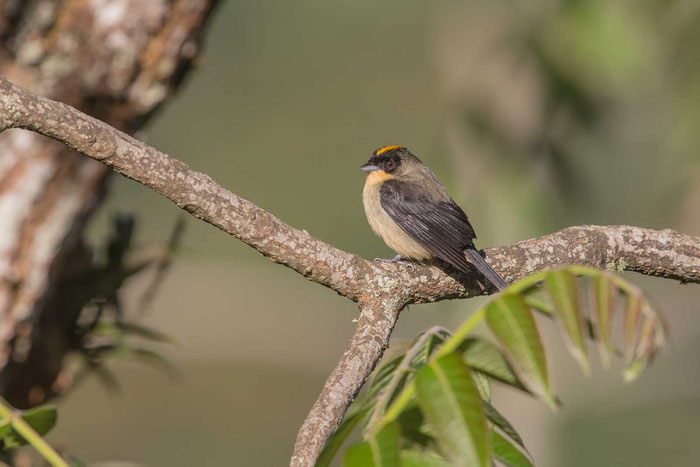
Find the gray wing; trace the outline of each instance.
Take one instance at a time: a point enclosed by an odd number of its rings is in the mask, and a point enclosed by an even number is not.
[[[470,269],[470,264],[464,256],[464,249],[473,248],[473,239],[477,237],[464,211],[453,201],[434,201],[427,196],[424,189],[418,184],[413,182],[403,182],[395,180],[386,180],[380,188],[380,201],[383,208],[402,230],[437,257],[450,264],[459,270],[466,272]]]

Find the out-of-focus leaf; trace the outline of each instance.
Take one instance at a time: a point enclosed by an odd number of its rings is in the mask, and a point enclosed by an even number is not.
[[[70,467],[87,467],[87,464],[83,461],[74,457],[71,456],[68,461]]]
[[[398,356],[380,367],[375,376],[369,390],[368,395],[369,400],[375,399],[388,385],[394,393],[403,386],[402,381],[396,381],[396,379],[405,379],[407,371],[414,372],[426,364],[430,356],[436,347],[447,339],[450,335],[449,331],[441,327],[435,326],[425,331],[418,336],[414,340],[403,356]],[[395,373],[400,367],[404,370],[399,374]],[[385,402],[387,403],[391,402],[391,394]]]
[[[418,407],[413,405],[403,411],[399,416],[396,421],[399,426],[402,437],[406,440],[424,447],[427,447],[434,443],[433,439],[426,432],[423,415]]]
[[[157,352],[147,349],[136,347],[130,347],[129,350],[131,355],[135,358],[140,360],[145,363],[161,370],[171,377],[176,377],[178,373],[174,365],[165,357]]]
[[[375,375],[368,391],[368,399],[371,400],[375,399],[385,388],[391,379],[395,371],[406,356],[401,355],[380,366]]]
[[[114,323],[118,329],[123,333],[127,335],[132,335],[144,338],[145,339],[157,342],[166,343],[174,343],[174,340],[169,336],[163,333],[145,326],[134,323],[123,321],[118,321]]]
[[[504,294],[487,305],[486,320],[489,327],[501,344],[506,348],[520,379],[530,391],[542,398],[552,409],[556,409],[556,403],[550,391],[546,361],[543,346],[532,313],[521,297],[517,295]]]
[[[346,467],[400,467],[399,444],[399,432],[397,426],[392,423],[385,426],[374,436],[361,443],[352,446],[347,450],[344,461]]]
[[[489,421],[502,430],[503,432],[524,449],[526,449],[521,437],[515,429],[503,415],[488,402],[484,401],[483,406],[485,414]]]
[[[42,436],[50,431],[55,426],[58,416],[56,407],[51,405],[46,405],[23,411],[22,417],[38,434]]]
[[[104,389],[111,394],[121,394],[122,392],[121,384],[117,378],[111,370],[107,368],[105,364],[101,362],[96,362],[88,360],[87,366],[89,371],[93,372],[98,378]]]
[[[57,409],[53,406],[48,405],[34,408],[23,412],[21,416],[38,434],[42,436],[49,432],[56,425],[57,415]],[[27,444],[24,438],[16,431],[6,421],[0,429],[0,438],[4,449],[20,446]]]
[[[541,298],[534,295],[526,295],[524,299],[526,304],[534,310],[539,312],[551,318],[554,318],[554,310],[551,304]],[[594,340],[598,338],[597,337],[594,326],[590,319],[584,318],[584,324],[585,332],[588,337]]]
[[[573,274],[581,275],[596,280],[599,276],[604,275],[614,283],[615,291],[626,296],[624,323],[624,332],[625,354],[627,362],[627,367],[623,374],[625,380],[630,381],[636,378],[648,365],[660,349],[664,347],[667,333],[667,327],[663,316],[641,290],[621,277],[592,268],[581,266],[570,266],[566,268]]]
[[[615,308],[615,301],[617,290],[613,282],[607,273],[602,273],[593,279],[593,283],[595,300],[595,310],[597,326],[597,336],[603,368],[609,368],[610,362],[610,353],[614,351],[610,338],[610,332],[613,315]]]
[[[478,372],[472,372],[471,375],[477,389],[481,398],[486,401],[490,401],[491,397],[491,390],[489,382],[487,377],[482,374]]]
[[[635,348],[637,340],[637,333],[639,326],[641,314],[642,300],[641,296],[637,294],[626,294],[625,315],[624,324],[625,322],[624,340],[626,361],[631,364],[635,356]]]
[[[583,331],[583,314],[579,302],[577,282],[575,276],[569,271],[565,269],[550,271],[544,282],[554,305],[555,313],[565,332],[567,344],[571,353],[581,366],[585,374],[590,374],[590,368]]]
[[[358,410],[347,414],[338,428],[327,441],[323,449],[316,462],[316,467],[324,467],[328,466],[340,447],[356,426],[369,411],[372,408],[371,405],[366,405]]]
[[[401,464],[402,467],[449,467],[453,465],[443,458],[435,454],[416,450],[404,450],[400,452]]]
[[[415,382],[419,405],[433,429],[442,452],[456,465],[488,467],[490,462],[489,433],[478,392],[470,376],[469,370],[458,354],[453,353],[439,357],[422,368],[416,375]]]
[[[534,464],[529,460],[527,456],[509,441],[494,430],[492,433],[492,447],[494,457],[504,464],[510,467],[534,467]]]
[[[657,311],[653,309],[649,303],[646,301],[642,309],[645,315],[644,319],[642,323],[632,363],[628,365],[623,374],[625,381],[630,382],[637,378],[653,359],[659,349],[665,345],[665,330]]]
[[[528,391],[516,375],[513,369],[497,346],[481,338],[473,337],[465,340],[460,347],[464,359],[468,366],[474,371],[504,383],[508,385],[527,392]]]
[[[410,364],[411,369],[415,371],[419,369],[427,363],[434,350],[447,339],[452,335],[448,330],[438,326],[433,326],[415,339],[412,347]],[[426,338],[422,339],[423,335]]]

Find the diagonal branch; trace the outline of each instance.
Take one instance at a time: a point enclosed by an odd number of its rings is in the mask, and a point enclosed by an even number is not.
[[[21,128],[31,130],[61,141],[73,149],[101,162],[117,172],[143,184],[169,199],[194,216],[223,230],[256,249],[271,260],[288,266],[311,280],[329,287],[356,302],[368,285],[366,278],[372,274],[369,263],[360,257],[335,248],[303,231],[291,227],[263,209],[223,188],[208,176],[191,169],[185,164],[160,152],[122,132],[67,105],[43,98],[21,88],[0,77],[0,129]]]
[[[254,248],[273,261],[282,264],[360,304],[362,310],[357,330],[348,349],[331,375],[298,435],[293,465],[312,465],[324,442],[337,427],[347,408],[382,355],[399,312],[407,304],[477,296],[492,291],[480,285],[478,273],[458,274],[440,265],[416,265],[413,269],[400,264],[367,261],[356,255],[343,251],[288,225],[254,204],[226,190],[207,176],[139,141],[71,107],[33,94],[0,77],[0,131],[10,128],[28,129],[58,140],[72,148],[153,189],[196,217],[216,226]],[[661,231],[628,226],[578,226],[516,244],[485,249],[488,260],[508,281],[515,281],[540,269],[573,263],[603,268],[611,265],[648,275],[673,279],[683,282],[700,283],[700,238],[665,230]]]

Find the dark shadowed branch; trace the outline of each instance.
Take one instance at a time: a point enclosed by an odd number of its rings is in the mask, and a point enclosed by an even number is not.
[[[226,190],[206,175],[193,170],[183,163],[69,106],[35,95],[0,77],[0,131],[11,128],[32,130],[60,141],[72,148],[151,188],[194,216],[216,226],[254,248],[265,256],[298,272],[308,279],[323,285],[360,304],[361,313],[356,333],[338,365],[328,379],[320,396],[299,432],[292,461],[292,465],[313,465],[324,443],[343,418],[345,411],[382,355],[400,310],[408,304],[477,296],[491,292],[482,286],[478,274],[459,275],[436,265],[417,265],[414,269],[400,264],[368,261],[356,255],[337,249],[302,230],[295,229],[254,204]],[[700,239],[668,230],[661,231],[628,226],[580,226],[510,245],[485,249],[488,262],[510,282],[542,269],[567,264],[583,264],[601,268],[612,266],[650,275],[700,284]]]

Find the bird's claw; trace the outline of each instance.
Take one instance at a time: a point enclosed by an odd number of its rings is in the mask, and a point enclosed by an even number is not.
[[[415,271],[415,266],[413,262],[406,258],[401,255],[397,255],[393,258],[374,258],[373,261],[385,262],[392,263],[396,263],[401,264],[408,267],[411,271]]]

